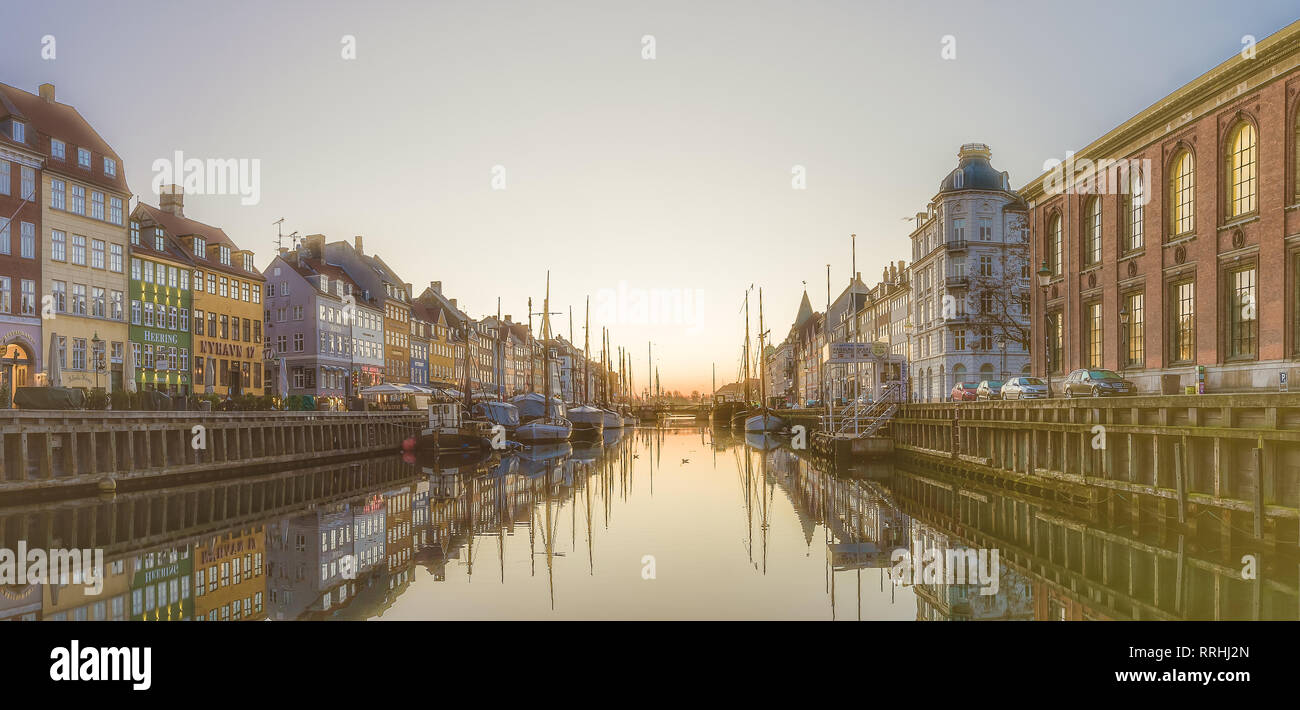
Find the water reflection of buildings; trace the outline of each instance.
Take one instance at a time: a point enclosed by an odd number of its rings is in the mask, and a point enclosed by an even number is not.
[[[128,611],[127,600],[131,593],[136,559],[120,559],[105,562],[105,575],[101,594],[92,594],[86,590],[84,580],[69,580],[70,584],[55,583],[35,585],[39,594],[40,618],[49,621],[76,620],[126,620]],[[143,611],[142,607],[140,612],[130,611],[133,619],[141,618]]]
[[[961,571],[968,583],[925,582],[924,578],[913,586],[917,599],[917,621],[954,620],[973,621],[996,620],[1032,620],[1034,616],[1034,601],[1033,590],[1027,579],[999,560],[997,590],[995,594],[983,594],[985,587],[978,579],[972,580],[978,570],[965,569]],[[923,551],[940,560],[965,559],[961,554],[950,556],[950,550],[959,553],[972,549],[952,537],[914,518],[912,522],[912,552]]]
[[[0,621],[36,621],[41,619],[43,600],[42,585],[33,583],[19,584],[0,584]]]
[[[196,544],[194,550],[195,565],[194,576],[194,618],[198,620],[217,621],[260,620],[265,618],[264,596],[266,588],[264,569],[264,555],[267,532],[264,526],[258,525],[215,536],[206,544]]]
[[[193,619],[194,605],[192,592],[193,570],[191,547],[186,544],[137,554],[129,563],[131,604],[130,619],[148,621],[180,621]]]
[[[893,564],[891,556],[895,550],[932,550],[943,556],[949,548],[962,549],[967,545],[902,512],[887,485],[893,469],[849,472],[839,476],[822,463],[782,447],[764,451],[762,445],[752,441],[735,449],[747,458],[739,467],[743,476],[756,471],[769,484],[781,488],[795,509],[807,545],[811,546],[817,527],[823,528],[827,553],[828,594],[835,595],[836,573],[874,568],[887,575]],[[907,583],[916,597],[918,620],[1030,619],[1033,615],[1033,591],[1026,577],[1001,564],[997,594],[983,595],[979,584]],[[750,486],[746,485],[747,506],[759,510],[760,526],[765,526],[766,507],[763,500],[749,501]],[[740,441],[723,439],[721,443],[724,450]]]
[[[353,505],[345,502],[321,506],[310,512],[270,524],[267,528],[267,550],[268,564],[267,585],[272,619],[294,619],[309,611],[328,609],[336,603],[336,594],[345,601],[349,593],[348,581],[355,577],[355,561]]]

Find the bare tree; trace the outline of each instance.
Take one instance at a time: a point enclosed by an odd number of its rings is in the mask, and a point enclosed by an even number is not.
[[[994,339],[1002,336],[1009,346],[1017,342],[1023,350],[1028,351],[1032,336],[1030,317],[1031,280],[1034,271],[1030,258],[1028,235],[1024,215],[1013,212],[1008,218],[1006,240],[999,262],[986,276],[977,266],[969,276],[968,294],[971,301],[970,305],[978,315],[973,320],[979,329],[987,328]]]

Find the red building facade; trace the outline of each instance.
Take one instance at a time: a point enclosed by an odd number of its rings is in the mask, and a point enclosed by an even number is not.
[[[1077,152],[1059,169],[1045,173],[1020,191],[1030,204],[1031,260],[1051,274],[1047,287],[1033,286],[1033,371],[1061,376],[1077,368],[1097,367],[1122,371],[1146,393],[1174,392],[1199,382],[1198,366],[1204,366],[1206,391],[1236,391],[1278,387],[1280,372],[1300,371],[1300,111],[1300,25],[1298,21],[1256,45],[1254,58],[1235,56]]]

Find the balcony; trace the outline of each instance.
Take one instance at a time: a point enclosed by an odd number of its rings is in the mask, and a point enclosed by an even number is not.
[[[944,280],[944,285],[946,289],[966,288],[969,284],[969,277],[962,275],[947,275]]]
[[[953,252],[966,251],[968,247],[967,240],[961,239],[949,240],[946,243],[946,247],[948,251]]]

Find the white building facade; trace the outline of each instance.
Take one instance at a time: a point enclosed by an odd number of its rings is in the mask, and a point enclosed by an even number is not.
[[[925,212],[916,214],[917,227],[911,234],[913,249],[909,339],[913,401],[944,402],[955,383],[1005,379],[1030,373],[1028,296],[1032,277],[1028,259],[1027,206],[1010,187],[1009,176],[991,167],[989,146],[972,142],[961,147],[958,166],[942,181],[939,191]]]

